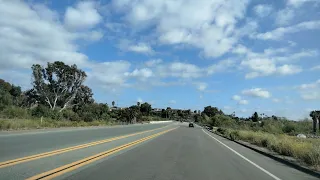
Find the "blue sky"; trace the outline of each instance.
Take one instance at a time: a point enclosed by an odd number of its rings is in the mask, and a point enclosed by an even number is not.
[[[114,100],[121,106],[129,106],[139,101],[152,103],[153,107],[164,108],[168,106],[175,108],[190,109],[202,109],[208,105],[217,106],[227,113],[235,111],[238,116],[247,116],[256,111],[270,115],[284,116],[295,120],[307,117],[310,110],[319,109],[320,105],[320,0],[314,0],[156,0],[152,1],[142,0],[84,1],[69,0],[63,1],[44,1],[37,0],[19,1],[0,0],[0,77],[21,86],[25,89],[30,88],[31,73],[30,68],[33,63],[44,64],[58,60],[70,64],[76,64],[87,72],[88,77],[86,82],[93,90],[96,101],[110,104]]]

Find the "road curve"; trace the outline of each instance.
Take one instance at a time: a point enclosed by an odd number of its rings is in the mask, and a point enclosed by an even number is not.
[[[172,124],[131,126],[123,128],[102,128],[98,131],[103,135],[98,137],[94,129],[81,131],[77,130],[72,130],[72,132],[82,137],[86,137],[85,141],[67,144],[69,138],[79,139],[72,136],[68,136],[69,131],[59,131],[59,133],[50,133],[45,137],[50,137],[54,134],[67,134],[65,139],[61,141],[58,147],[51,145],[51,150],[72,145],[77,145],[90,141],[122,136],[127,134],[133,134],[133,135],[84,148],[22,163],[8,167],[0,168],[0,179],[36,179],[40,178],[49,179],[88,179],[129,180],[192,180],[196,179],[201,180],[222,180],[226,179],[245,180],[253,179],[266,180],[296,180],[319,179],[289,167],[237,144],[208,132],[199,127],[189,128],[183,123],[170,123]],[[8,142],[13,137],[20,137],[30,141],[36,136],[42,136],[47,133],[42,133],[29,136],[0,136],[0,141]],[[11,153],[6,153],[13,157],[18,157],[19,154]],[[39,141],[35,147],[42,147],[42,142]],[[0,153],[7,151],[1,145]],[[9,148],[15,149],[14,145],[10,144]],[[94,136],[90,138],[85,136],[91,136],[91,132]],[[17,147],[22,147],[27,145],[17,145]],[[1,159],[7,159],[1,154]],[[47,148],[47,144],[46,146],[40,152]],[[28,151],[31,152],[32,148]]]

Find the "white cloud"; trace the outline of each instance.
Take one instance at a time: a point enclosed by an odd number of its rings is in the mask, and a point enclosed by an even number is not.
[[[163,62],[162,59],[154,59],[150,60],[146,62],[145,63],[146,66],[151,67],[155,66],[162,63]]]
[[[88,62],[87,56],[81,53],[77,52],[78,48],[74,42],[79,37],[79,33],[72,33],[65,29],[61,23],[57,19],[57,13],[49,9],[45,6],[36,4],[30,5],[20,1],[2,1],[0,8],[0,55],[0,69],[16,69],[23,68],[30,69],[31,65],[35,63],[44,64],[44,63],[58,60],[62,60],[68,64],[75,63],[81,67],[86,66]]]
[[[137,43],[131,41],[131,40],[126,39],[122,39],[120,40],[119,41],[118,48],[119,48],[123,51],[129,51],[137,53],[146,54],[150,55],[154,53],[155,52],[149,44],[141,42]]]
[[[238,103],[242,105],[247,105],[249,102],[246,100],[240,100]]]
[[[279,74],[284,75],[289,75],[298,73],[302,71],[302,68],[298,66],[293,65],[289,65],[285,64],[286,65],[279,66],[277,70]]]
[[[320,79],[317,80],[317,81],[310,83],[302,84],[296,87],[298,90],[302,99],[305,100],[309,100],[307,101],[314,100],[319,100],[320,98]]]
[[[244,54],[248,54],[250,50],[246,47],[240,44],[239,44],[231,51],[234,53],[243,55]]]
[[[260,5],[256,5],[254,8],[254,10],[257,16],[261,17],[265,17],[269,15],[271,15],[269,14],[273,11],[273,7],[271,5],[265,4],[258,4]]]
[[[273,98],[272,101],[276,103],[282,102],[281,101],[281,100],[277,98]]]
[[[87,32],[89,33],[81,34],[78,36],[81,37],[86,40],[91,41],[98,41],[103,38],[104,35],[102,31],[92,30],[94,31]]]
[[[312,92],[304,93],[301,95],[302,99],[307,100],[320,100],[320,92],[318,91],[314,91]]]
[[[226,60],[222,60],[217,63],[210,65],[207,67],[200,67],[194,64],[181,62],[163,63],[163,61],[161,60],[155,60],[147,61],[145,64],[149,67],[150,67],[154,66],[155,68],[156,74],[160,76],[161,77],[175,77],[188,79],[189,78],[198,78],[214,74],[214,73],[225,72],[232,69],[236,64],[235,60],[228,59]]]
[[[69,28],[74,30],[75,29],[87,29],[95,27],[98,24],[102,21],[102,17],[99,13],[96,8],[96,4],[92,1],[81,1],[75,6],[77,7],[68,7],[65,14],[64,21],[65,25]]]
[[[197,66],[193,64],[178,62],[174,62],[166,65],[161,65],[157,66],[157,73],[162,77],[169,77],[188,78],[198,78],[202,76],[203,76],[203,70]]]
[[[313,67],[309,70],[315,71],[316,70],[320,70],[320,65],[318,65]]]
[[[238,21],[244,18],[246,8],[248,0],[209,1],[176,0],[176,1],[167,0],[159,1],[149,1],[139,0],[135,1],[119,0],[113,0],[113,6],[117,11],[122,13],[125,18],[134,29],[139,30],[150,27],[156,27],[153,31],[160,42],[164,44],[187,44],[202,50],[204,56],[211,57],[218,57],[228,52],[237,41],[239,37],[237,35],[239,34],[235,28]]]
[[[237,101],[238,104],[242,105],[246,105],[250,102],[249,101],[244,99],[240,96],[238,95],[234,95],[232,98],[232,100]]]
[[[294,53],[288,53],[284,56],[279,56],[273,57],[274,60],[278,62],[291,62],[295,60],[299,60],[306,57],[314,57],[318,55],[318,51],[316,50],[302,50],[302,51]]]
[[[281,26],[286,25],[288,25],[294,17],[295,12],[294,9],[290,8],[286,8],[284,9],[283,9],[277,12],[276,19],[275,17],[276,24]]]
[[[248,73],[246,76],[246,78],[254,78],[258,76],[264,75],[268,75],[272,74],[277,71],[277,68],[273,61],[270,60],[265,58],[258,58],[254,59],[249,59],[241,62],[241,65],[249,68],[255,72]]]
[[[269,32],[257,34],[253,37],[260,39],[265,40],[281,40],[285,35],[295,33],[306,30],[311,30],[320,29],[320,21],[307,21],[291,26],[285,27],[281,27]]]
[[[218,62],[218,63],[211,65],[207,68],[207,73],[210,75],[214,73],[223,72],[228,70],[233,67],[236,63],[235,60],[227,59],[228,60],[223,60]]]
[[[320,79],[315,82],[306,84],[301,84],[303,85],[298,86],[298,89],[303,90],[313,89],[319,87],[320,87]]]
[[[147,80],[145,79],[149,78],[153,76],[153,73],[151,69],[147,68],[142,68],[144,69],[135,69],[133,72],[129,73],[128,72],[124,74],[127,76],[134,77],[140,78],[138,79],[142,80]]]
[[[110,86],[115,87],[120,87],[126,85],[126,82],[129,77],[128,76],[130,69],[131,64],[129,62],[125,61],[113,61],[115,62],[110,62],[98,63],[93,66],[91,70],[92,71],[87,72],[88,76],[88,82],[94,85],[110,87]]]
[[[287,0],[287,4],[292,6],[295,7],[299,7],[304,4],[310,2],[319,2],[319,0]]]
[[[296,53],[292,53],[286,48],[281,48],[279,49],[267,49],[262,53],[258,53],[252,52],[247,49],[246,51],[246,55],[245,59],[241,61],[240,65],[243,67],[248,68],[249,72],[245,76],[246,79],[256,78],[261,76],[280,75],[289,75],[296,74],[302,72],[302,68],[300,66],[291,64],[283,64],[290,61],[291,63],[295,60],[299,60],[305,57],[313,57],[318,55],[318,52],[313,50],[304,50],[300,52]],[[283,54],[285,55],[278,55]]]
[[[244,95],[255,97],[264,98],[270,98],[271,96],[270,92],[269,92],[266,90],[264,90],[260,88],[252,88],[254,89],[243,90],[242,93]]]
[[[235,95],[231,98],[236,101],[240,101],[242,99],[241,96],[237,95]]]
[[[171,100],[170,99],[169,104],[173,105],[171,104],[176,104],[176,101],[175,100]]]
[[[208,84],[206,83],[199,83],[197,89],[200,91],[205,91],[207,88]]]
[[[126,26],[125,24],[113,22],[107,22],[105,25],[105,26],[110,32],[121,33],[121,32]]]
[[[138,53],[146,54],[150,54],[154,53],[154,51],[150,46],[145,43],[139,43],[135,45],[131,45],[128,47],[128,51],[130,51]]]

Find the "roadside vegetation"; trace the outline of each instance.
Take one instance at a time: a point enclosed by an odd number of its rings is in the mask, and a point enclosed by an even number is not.
[[[200,124],[213,127],[215,132],[232,140],[241,140],[267,149],[282,155],[293,157],[303,164],[311,167],[320,171],[320,139],[316,138],[298,138],[297,134],[304,134],[308,137],[315,137],[313,130],[313,121],[307,119],[299,121],[290,121],[285,118],[282,118],[274,116],[268,117],[263,114],[259,115],[256,111],[251,117],[245,118],[237,118],[234,114],[226,115],[216,108],[207,106],[201,115],[197,115],[196,119]],[[313,112],[309,113],[313,115]]]
[[[48,63],[46,67],[36,64],[31,67],[32,71],[31,80],[32,88],[24,91],[19,86],[9,83],[0,78],[0,130],[29,129],[42,128],[92,126],[126,124],[173,119],[179,120],[188,118],[191,114],[191,110],[175,110],[170,108],[154,110],[150,104],[146,102],[142,103],[138,103],[129,107],[117,107],[116,102],[111,99],[109,103],[98,103],[94,100],[92,90],[84,84],[86,77],[86,73],[80,69],[75,65],[68,65],[58,61],[53,63]]]
[[[298,160],[304,164],[312,167],[319,170],[320,168],[320,139],[304,139],[298,138],[294,136],[290,136],[285,134],[273,134],[260,131],[236,130],[230,129],[218,128],[217,132],[224,136],[233,140],[241,140],[262,147],[266,148],[281,155],[293,157]]]

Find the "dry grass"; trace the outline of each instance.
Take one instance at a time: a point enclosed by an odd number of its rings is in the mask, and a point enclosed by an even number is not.
[[[35,129],[50,128],[69,127],[76,127],[95,126],[99,126],[114,125],[114,123],[109,121],[94,121],[90,122],[78,121],[79,122],[72,121],[68,121],[64,120],[60,121],[45,119],[41,122],[41,120],[40,119],[36,120],[22,119],[12,119],[6,120],[0,120],[0,130],[11,130],[30,129]]]
[[[246,131],[240,130],[226,130],[222,133],[226,136],[235,140],[242,140],[268,149],[278,153],[282,155],[290,156],[295,158],[303,162],[308,165],[318,168],[320,167],[320,139],[300,139],[293,136],[283,135],[285,134],[277,135],[271,134],[263,132]]]

